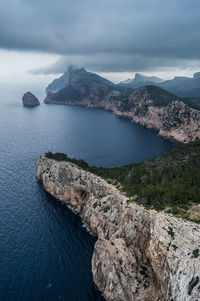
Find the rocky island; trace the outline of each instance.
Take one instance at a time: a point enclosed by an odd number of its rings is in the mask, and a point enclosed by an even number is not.
[[[23,105],[26,106],[32,107],[35,106],[40,105],[40,103],[36,96],[31,93],[32,92],[28,92],[24,94],[22,98]]]
[[[55,81],[47,87],[48,94],[44,101],[47,104],[60,104],[77,105],[103,108],[111,111],[117,116],[128,118],[132,121],[148,128],[158,131],[159,135],[165,138],[186,143],[200,138],[200,111],[190,106],[186,100],[157,86],[151,85],[141,87],[135,90],[125,87],[117,85],[95,74],[88,72],[84,69],[75,69],[71,68],[60,78]]]
[[[188,205],[188,212],[194,207],[199,210],[200,196],[197,180],[199,184],[200,143],[196,142],[186,145],[182,145],[166,153],[159,159],[155,159],[142,163],[147,165],[131,165],[114,169],[90,167],[82,160],[69,159],[65,154],[53,154],[49,153],[41,155],[38,160],[36,174],[38,180],[42,182],[45,189],[52,195],[71,207],[82,216],[83,221],[98,238],[94,250],[92,261],[92,270],[95,283],[108,301],[121,301],[138,300],[155,301],[163,300],[170,301],[198,301],[200,296],[200,225],[169,214],[170,202],[178,202],[168,199],[170,187],[163,184],[162,198],[165,203],[166,210],[160,212],[153,209],[156,203],[148,202],[151,198],[156,201],[157,195],[148,194],[144,189],[143,195],[138,195],[137,186],[139,182],[144,187],[149,186],[149,179],[159,176],[151,185],[154,191],[153,183],[158,187],[157,181],[162,181],[159,170],[162,170],[163,179],[167,173],[167,177],[176,178],[181,188],[185,180],[182,174],[183,169],[188,176],[188,186],[196,187],[195,194],[187,197],[191,200],[186,200],[184,204],[180,202],[179,206]],[[173,165],[177,170],[177,177],[172,172],[168,175],[167,166],[170,172]],[[193,166],[197,167],[194,177],[190,175]],[[108,183],[114,178],[122,181],[116,185],[116,182]],[[143,170],[141,174],[136,178],[135,171]],[[126,192],[131,190],[126,187],[133,187],[129,197]],[[106,180],[98,175],[105,175]],[[199,222],[199,216],[195,217]],[[147,178],[149,172],[151,177]],[[143,201],[147,198],[147,203]],[[191,219],[190,215],[186,216]]]

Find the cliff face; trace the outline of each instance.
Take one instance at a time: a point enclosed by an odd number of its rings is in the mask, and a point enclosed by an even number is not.
[[[199,259],[200,245],[200,229],[199,225],[184,221],[163,213],[159,213],[153,210],[146,210],[141,206],[131,203],[114,187],[99,177],[83,170],[69,162],[58,162],[41,155],[37,163],[37,179],[43,183],[45,189],[54,196],[69,205],[81,215],[84,222],[98,238],[96,243],[92,260],[92,269],[95,282],[107,300],[125,301],[132,300],[143,300],[150,301],[167,300],[186,301],[199,300],[200,294],[200,263]]]
[[[152,128],[158,131],[161,136],[181,142],[195,141],[196,138],[200,138],[200,111],[194,109],[185,104],[179,97],[158,87],[152,86],[148,86],[137,89],[134,92],[130,89],[117,86],[103,78],[94,74],[90,73],[83,69],[79,69],[68,74],[68,85],[57,93],[49,93],[45,99],[45,103],[68,104],[105,108],[107,110],[111,110],[115,115],[129,118],[133,121],[149,128]]]

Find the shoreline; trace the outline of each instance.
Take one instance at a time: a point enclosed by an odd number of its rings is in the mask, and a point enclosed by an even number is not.
[[[86,108],[94,109],[98,109],[112,113],[116,118],[121,118],[127,120],[129,120],[131,123],[136,124],[149,130],[152,130],[157,133],[157,137],[158,136],[173,143],[177,145],[180,144],[185,143],[187,143],[176,139],[172,137],[168,137],[167,135],[161,135],[159,132],[160,130],[156,128],[146,126],[134,120],[132,116],[128,116],[125,114],[121,114],[121,112],[119,112],[119,113],[112,109],[101,106],[93,105],[89,104],[77,103],[70,103],[65,101],[61,102],[53,101],[52,100],[49,102],[45,102],[44,100],[44,104],[51,105],[51,104],[56,105],[61,105],[76,106]]]

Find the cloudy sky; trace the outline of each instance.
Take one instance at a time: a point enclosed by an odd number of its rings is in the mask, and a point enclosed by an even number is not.
[[[200,71],[200,0],[92,0],[1,0],[0,5],[0,81],[23,80],[29,81],[54,78],[60,73],[66,70],[69,64],[74,64],[104,75],[116,81],[132,76],[136,71],[145,74],[156,74],[165,78],[172,78],[175,74],[191,76],[193,72]]]

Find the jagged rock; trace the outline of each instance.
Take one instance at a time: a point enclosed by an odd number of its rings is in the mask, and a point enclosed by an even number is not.
[[[154,210],[148,210],[141,206],[128,202],[127,198],[114,187],[99,177],[83,170],[71,162],[59,162],[42,155],[38,159],[36,171],[37,179],[42,182],[45,189],[51,194],[73,208],[77,212],[81,214],[84,222],[98,238],[94,250],[92,261],[92,270],[95,282],[108,301],[128,301],[132,300],[149,301],[159,301],[163,300],[170,301],[194,301],[199,300],[200,294],[199,288],[200,272],[200,225],[178,219],[162,212],[158,213]]]
[[[24,94],[22,98],[23,104],[25,106],[35,106],[40,105],[40,104],[39,100],[36,98],[37,97],[30,92],[28,92]]]

